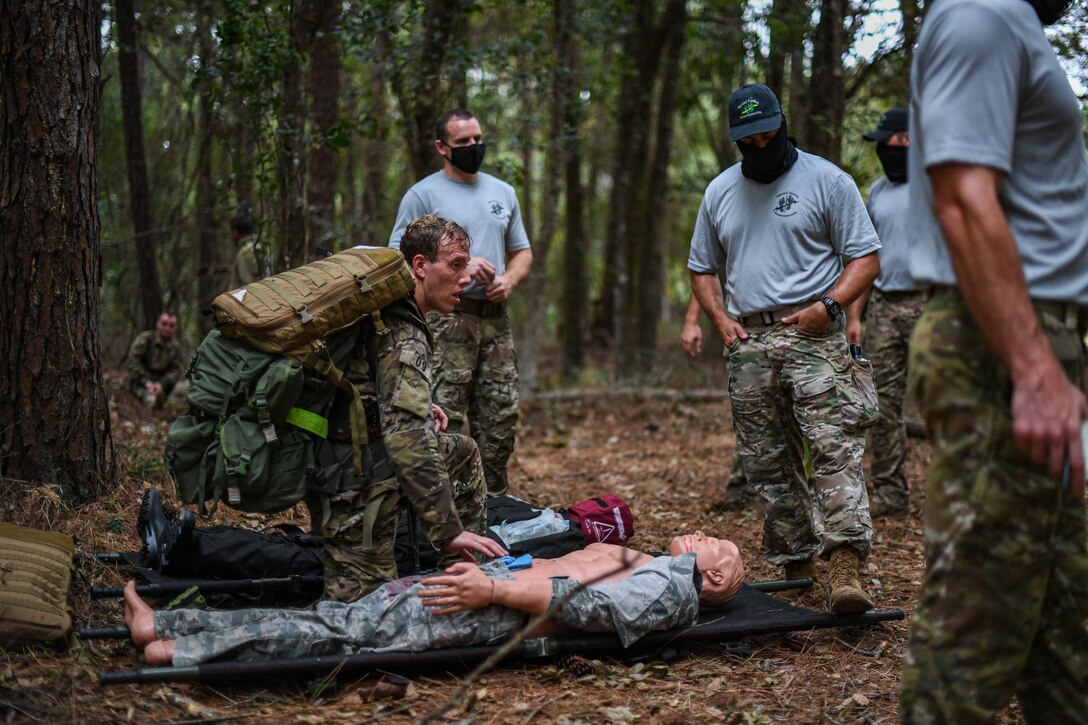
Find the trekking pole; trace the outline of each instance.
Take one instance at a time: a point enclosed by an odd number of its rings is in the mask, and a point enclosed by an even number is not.
[[[800,578],[802,579],[784,580],[773,580],[761,582],[755,582],[747,584],[751,588],[763,592],[774,592],[811,587],[814,583],[813,578]]]
[[[171,597],[180,594],[193,587],[197,587],[203,595],[226,594],[301,593],[312,593],[319,594],[324,585],[323,577],[292,575],[287,577],[231,580],[180,580],[176,582],[140,584],[136,585],[136,592],[142,597]],[[91,599],[123,597],[123,587],[91,587]]]
[[[102,639],[126,639],[130,637],[130,632],[127,626],[123,626],[106,627],[88,628],[77,630],[76,635],[79,639],[84,641]]]

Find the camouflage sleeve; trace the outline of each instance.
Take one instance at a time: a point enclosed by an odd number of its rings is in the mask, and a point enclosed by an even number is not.
[[[186,355],[185,350],[181,343],[175,339],[170,346],[169,353],[171,356],[168,366],[160,376],[160,381],[172,387],[183,377],[186,367]]]
[[[127,365],[130,381],[140,384],[144,383],[148,378],[148,372],[145,367],[144,359],[154,334],[153,332],[146,331],[139,334],[133,342],[129,349],[127,359]]]
[[[452,489],[435,430],[430,394],[432,374],[429,343],[425,332],[409,321],[386,315],[389,332],[380,337],[376,357],[376,380],[383,440],[402,493],[411,504],[427,537],[435,546],[442,548],[463,531],[452,496]]]
[[[648,632],[696,624],[700,599],[693,580],[695,556],[689,553],[676,557],[661,556],[640,567],[629,577],[620,581],[585,587],[578,591],[580,583],[566,579],[553,579],[553,602],[569,596],[555,616],[557,622],[578,630],[594,632],[616,632],[625,648]]]

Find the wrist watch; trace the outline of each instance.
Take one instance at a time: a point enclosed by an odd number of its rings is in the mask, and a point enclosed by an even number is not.
[[[834,320],[841,314],[842,310],[841,305],[833,298],[825,296],[820,298],[819,300],[825,307],[831,320]]]

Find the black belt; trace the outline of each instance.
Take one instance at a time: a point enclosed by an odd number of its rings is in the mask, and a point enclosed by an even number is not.
[[[477,316],[484,318],[500,317],[505,313],[506,303],[463,298],[453,311]]]
[[[740,316],[738,320],[742,326],[746,327],[757,326],[766,326],[780,323],[783,318],[795,313],[812,305],[815,301],[808,301],[771,310],[758,312],[748,315]]]

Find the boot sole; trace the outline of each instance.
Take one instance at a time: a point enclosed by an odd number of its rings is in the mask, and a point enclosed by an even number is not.
[[[874,605],[872,601],[863,594],[859,594],[854,592],[846,592],[836,596],[832,596],[830,604],[831,611],[836,614],[858,614],[863,613],[872,609]]]

